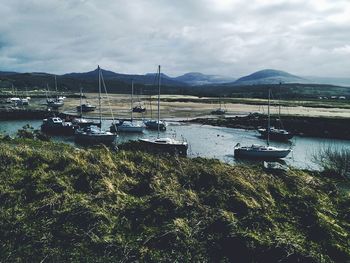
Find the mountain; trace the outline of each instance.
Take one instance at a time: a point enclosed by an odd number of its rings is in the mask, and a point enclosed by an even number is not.
[[[306,79],[300,77],[286,72],[272,69],[263,69],[265,70],[258,71],[249,75],[240,78],[235,81],[234,84],[241,85],[247,85],[268,84],[291,83],[310,83],[310,81]]]
[[[197,72],[192,72],[173,78],[176,80],[187,84],[191,86],[201,85],[218,84],[222,83],[233,82],[235,79],[231,77],[222,76],[218,75],[207,75]]]
[[[105,80],[115,80],[125,82],[126,84],[130,84],[132,80],[137,84],[150,85],[156,85],[157,81],[156,79],[157,73],[148,73],[144,75],[129,74],[125,74],[117,73],[110,71],[102,69],[102,73]],[[98,74],[97,69],[89,72],[79,73],[70,73],[62,75],[64,77],[78,79],[97,79]],[[162,73],[161,74],[161,83],[165,85],[172,86],[186,86],[186,84],[176,80]]]

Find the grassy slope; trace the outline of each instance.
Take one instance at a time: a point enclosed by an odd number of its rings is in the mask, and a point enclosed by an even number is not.
[[[129,262],[138,259],[142,261],[215,262],[221,261],[248,262],[335,262],[345,262],[350,259],[349,238],[350,224],[349,211],[350,197],[338,192],[333,183],[319,176],[300,171],[276,174],[265,173],[259,167],[233,166],[214,160],[202,159],[162,158],[141,152],[121,151],[115,153],[106,148],[79,150],[63,144],[26,140],[7,142],[3,139],[0,143],[0,262],[29,261],[39,262],[44,259],[49,262],[107,262],[114,261]]]

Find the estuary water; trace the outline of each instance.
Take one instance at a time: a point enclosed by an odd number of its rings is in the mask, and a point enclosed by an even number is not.
[[[234,150],[234,146],[238,143],[249,146],[252,144],[266,144],[265,140],[261,139],[257,131],[218,127],[206,125],[183,123],[174,121],[168,123],[167,131],[161,132],[160,137],[169,137],[184,138],[189,144],[189,148],[188,153],[189,157],[201,157],[216,158],[228,163],[242,162],[235,159],[233,154]],[[293,151],[288,157],[283,159],[286,164],[299,168],[308,169],[317,169],[318,165],[313,161],[315,155],[324,149],[329,147],[338,148],[350,148],[350,141],[344,140],[317,138],[312,138],[296,136],[288,143],[271,142],[271,146],[291,147]],[[0,121],[0,133],[4,134],[15,135],[17,130],[28,124],[36,129],[40,129],[41,120],[15,120],[11,121]],[[117,144],[140,138],[157,137],[157,131],[153,131],[145,130],[144,134],[137,134],[119,133]],[[74,144],[74,137],[66,137],[54,136],[53,140]],[[110,121],[106,121],[102,127],[108,129],[111,123]]]

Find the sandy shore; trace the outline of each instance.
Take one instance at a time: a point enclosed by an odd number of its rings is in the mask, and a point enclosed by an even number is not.
[[[181,102],[177,101],[173,102],[161,101],[160,111],[161,113],[161,117],[166,119],[171,118],[187,119],[191,118],[206,117],[210,114],[211,111],[219,107],[219,105],[215,103],[195,102]],[[335,117],[350,118],[350,109],[330,108],[315,108],[299,106],[294,107],[286,106],[281,107],[281,113],[284,115],[303,116],[316,117]],[[109,105],[111,106],[113,114],[116,118],[125,118],[130,117],[130,95],[121,95],[111,94],[109,97],[109,104],[107,99],[103,97],[102,104],[102,111],[105,116],[111,116]],[[227,116],[244,115],[255,112],[262,113],[267,113],[267,105],[252,105],[241,103],[226,103],[225,107],[227,111]],[[134,106],[138,105],[139,103],[145,106],[147,110],[143,117],[156,117],[157,113],[156,95],[152,97],[152,108],[150,105],[150,97],[140,97],[134,96]],[[75,108],[79,103],[79,99],[71,98],[67,98],[62,111],[66,112],[77,113]],[[97,98],[98,94],[86,94],[88,101],[97,106],[98,102]],[[190,96],[185,96],[163,95],[161,99],[173,98],[199,98]],[[278,114],[278,107],[272,106],[271,105],[270,110],[272,114]],[[87,113],[88,116],[96,116],[98,112],[93,112],[91,113]],[[134,117],[141,118],[143,114],[134,113]],[[86,101],[83,98],[83,103]]]

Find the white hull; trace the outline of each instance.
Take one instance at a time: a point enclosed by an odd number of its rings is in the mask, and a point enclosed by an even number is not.
[[[255,147],[251,146],[253,147],[236,147],[234,151],[234,155],[237,157],[249,158],[258,159],[277,159],[284,158],[293,150],[289,149],[284,149],[272,147]]]
[[[75,133],[75,140],[77,143],[86,144],[101,144],[99,143],[106,144],[112,144],[115,140],[117,136],[117,135],[110,132],[107,132],[100,129],[96,127],[91,126],[85,127],[87,128],[77,130]]]
[[[120,132],[140,133],[142,133],[144,129],[144,126],[135,122],[124,121],[122,124],[118,125],[117,126],[117,131]]]

